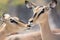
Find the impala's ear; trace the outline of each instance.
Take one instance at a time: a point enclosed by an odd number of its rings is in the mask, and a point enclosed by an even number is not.
[[[5,17],[5,14],[7,13],[3,13],[2,16]]]
[[[25,4],[28,4],[30,2],[26,0],[25,0]]]
[[[27,1],[28,0],[25,0],[25,4],[27,8],[31,9],[36,6],[35,3]]]
[[[11,16],[9,14],[5,13],[2,15],[4,19],[7,19]]]
[[[55,8],[57,4],[57,0],[51,0],[53,1],[49,4],[50,8]]]

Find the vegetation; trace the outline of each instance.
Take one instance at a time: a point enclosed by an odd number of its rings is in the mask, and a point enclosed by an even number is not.
[[[9,0],[0,0],[0,11],[3,10],[7,9],[9,4],[8,3]],[[12,0],[11,4],[17,6],[17,5],[21,5],[24,4],[24,0]],[[0,12],[0,17],[2,14],[2,12]]]

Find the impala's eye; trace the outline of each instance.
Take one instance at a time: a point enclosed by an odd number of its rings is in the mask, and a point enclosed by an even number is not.
[[[43,10],[39,13],[44,13],[44,8]]]
[[[32,23],[33,21],[34,20],[29,21]]]

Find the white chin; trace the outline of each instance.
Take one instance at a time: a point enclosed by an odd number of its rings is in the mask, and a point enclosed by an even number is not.
[[[29,22],[28,23],[29,25],[34,26],[34,24]]]

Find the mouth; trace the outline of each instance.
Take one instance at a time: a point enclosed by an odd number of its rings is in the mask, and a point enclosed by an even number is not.
[[[28,22],[28,27],[30,27],[34,26],[34,24],[30,22]]]

